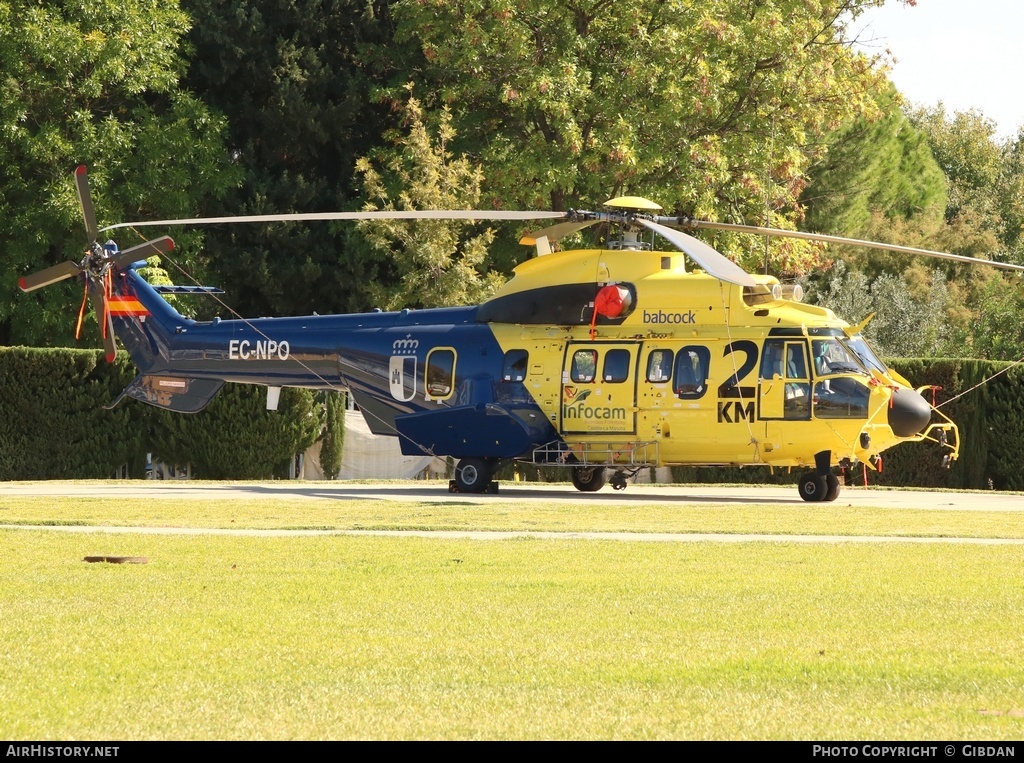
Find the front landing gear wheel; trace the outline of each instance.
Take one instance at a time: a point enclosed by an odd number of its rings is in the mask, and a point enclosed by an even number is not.
[[[472,493],[481,493],[486,491],[494,468],[483,458],[465,458],[460,460],[455,470],[455,481],[459,492]]]
[[[825,495],[823,500],[827,502],[835,501],[839,495],[841,488],[841,483],[837,476],[830,473],[826,477],[826,488]]]
[[[624,490],[628,485],[625,475],[621,472],[617,472],[610,478],[610,483],[614,490]]]
[[[600,490],[606,484],[605,467],[582,467],[578,466],[573,468],[571,474],[572,483],[577,490],[584,492],[592,492]]]
[[[802,475],[798,484],[798,491],[801,498],[806,501],[811,502],[819,502],[825,500],[828,489],[827,482],[827,478],[812,472]]]

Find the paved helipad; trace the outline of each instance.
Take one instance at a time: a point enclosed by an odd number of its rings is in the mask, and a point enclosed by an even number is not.
[[[496,503],[529,501],[640,504],[784,504],[807,505],[798,496],[795,486],[724,487],[697,485],[679,486],[636,484],[619,491],[607,487],[597,493],[580,493],[569,485],[542,483],[501,483],[497,493],[481,494],[450,493],[446,484],[435,482],[380,483],[282,481],[272,482],[130,481],[60,481],[0,483],[0,501],[6,496],[117,496],[127,498],[176,498],[184,500],[227,499],[278,496],[292,498],[391,500],[395,501]],[[1023,511],[1024,495],[992,492],[890,490],[876,488],[844,487],[835,505],[903,509]]]

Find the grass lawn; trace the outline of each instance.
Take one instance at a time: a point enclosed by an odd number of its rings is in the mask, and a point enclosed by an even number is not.
[[[603,739],[1020,740],[1024,732],[1024,545],[786,542],[789,533],[1024,537],[1018,512],[889,511],[846,507],[698,507],[417,503],[278,499],[133,503],[111,499],[3,498],[0,524],[62,523],[220,527],[440,528],[778,533],[778,542],[662,543],[566,539],[456,540],[439,538],[166,536],[0,529],[0,738],[33,740],[242,739]],[[88,564],[82,558],[95,555],[148,556],[149,564]]]

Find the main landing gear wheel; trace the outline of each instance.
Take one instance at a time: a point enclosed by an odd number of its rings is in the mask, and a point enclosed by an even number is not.
[[[460,460],[455,470],[455,481],[459,492],[472,493],[482,493],[488,488],[493,471],[493,467],[487,460],[480,458],[465,458]]]
[[[819,502],[825,500],[828,489],[826,476],[819,475],[813,471],[802,475],[798,483],[798,491],[801,498],[806,501],[811,502]]]
[[[593,467],[577,466],[572,469],[571,476],[572,483],[577,490],[584,492],[592,492],[600,490],[606,483],[605,467]]]
[[[840,493],[841,483],[837,476],[831,473],[826,476],[826,491],[823,501],[830,502],[836,500]]]
[[[830,473],[824,476],[818,474],[814,472],[808,472],[801,477],[798,484],[798,490],[802,499],[809,502],[830,502],[836,500],[840,492],[840,482],[837,476]]]

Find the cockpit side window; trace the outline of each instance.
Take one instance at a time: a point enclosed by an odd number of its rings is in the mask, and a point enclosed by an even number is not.
[[[806,365],[806,345],[802,342],[786,342],[786,378],[803,380],[809,378]]]

